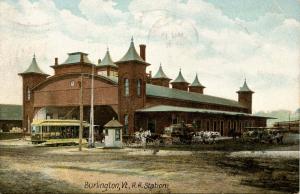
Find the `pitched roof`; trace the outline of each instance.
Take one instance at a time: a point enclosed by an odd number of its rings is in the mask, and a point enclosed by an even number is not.
[[[92,64],[92,62],[88,59],[88,55],[87,53],[79,52],[76,52],[72,53],[68,53],[68,57],[64,63],[61,64],[65,65],[63,64],[69,64],[80,63],[81,55],[82,53],[83,57],[83,62],[85,63]]]
[[[177,77],[174,81],[171,82],[173,83],[188,83],[184,78],[182,75],[181,70],[181,68]]]
[[[241,86],[238,92],[237,90],[238,94],[240,92],[248,92],[255,93],[251,90],[250,90],[246,82],[246,78],[242,87]]]
[[[196,76],[193,82],[190,86],[197,87],[201,87],[205,88],[205,86],[204,86],[199,82],[197,74],[196,75]]]
[[[103,59],[100,63],[100,64],[97,65],[99,66],[106,66],[119,67],[113,62],[108,49],[107,49],[106,53]]]
[[[161,78],[166,79],[172,80],[171,79],[167,77],[162,68],[161,63],[158,71],[152,78],[155,79],[163,79]]]
[[[252,114],[250,114],[238,112],[224,111],[205,109],[198,108],[182,107],[177,106],[161,105],[156,105],[158,106],[154,106],[137,110],[136,112],[191,112],[208,113],[220,114],[237,115],[246,115],[248,116]]]
[[[106,128],[120,128],[124,126],[117,120],[115,120],[114,118],[103,126]]]
[[[22,120],[22,105],[14,105],[4,104],[0,104],[0,120]]]
[[[146,84],[146,95],[148,96],[152,96],[157,97],[174,99],[190,101],[214,104],[237,107],[242,108],[246,108],[238,102],[236,101],[224,98],[207,95],[199,95],[198,93],[188,92],[186,91],[169,88],[164,87],[150,84]]]
[[[133,38],[131,40],[130,46],[128,50],[124,56],[118,61],[117,62],[117,63],[121,62],[130,61],[137,61],[141,62],[146,63],[140,56],[137,52],[134,45]]]
[[[149,96],[164,98],[168,98],[173,99],[190,101],[202,103],[206,103],[230,106],[242,108],[247,108],[241,104],[237,101],[236,101],[229,99],[218,97],[202,94],[204,95],[200,95],[197,93],[189,92],[181,90],[174,89],[156,85],[148,84],[146,84],[146,95]],[[111,80],[117,84],[118,82],[118,77],[108,76],[106,77]]]
[[[34,73],[48,75],[42,71],[39,67],[36,60],[35,55],[34,55],[31,63],[29,67],[22,73],[19,74],[25,74]]]

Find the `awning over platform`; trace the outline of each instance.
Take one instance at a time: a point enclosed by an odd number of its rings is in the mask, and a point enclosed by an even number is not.
[[[64,120],[52,119],[50,120],[34,120],[32,123],[32,125],[37,126],[80,126],[80,121],[78,120]],[[83,122],[83,126],[85,127],[89,127],[89,123],[88,123],[84,121]]]
[[[270,117],[255,116],[255,115],[240,112],[222,111],[206,109],[195,108],[185,107],[172,106],[164,105],[158,105],[156,106],[150,107],[137,110],[135,111],[138,112],[142,112],[146,113],[155,112],[180,112],[197,113],[201,113],[214,114],[218,114],[236,116],[242,116],[268,118]]]

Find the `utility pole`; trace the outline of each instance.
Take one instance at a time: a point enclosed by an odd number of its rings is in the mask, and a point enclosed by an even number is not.
[[[94,64],[92,67],[91,85],[91,101],[90,118],[90,122],[89,139],[89,146],[87,147],[92,148],[94,147]]]
[[[81,73],[80,84],[80,121],[79,136],[79,151],[82,151],[82,144],[83,128],[83,76]]]

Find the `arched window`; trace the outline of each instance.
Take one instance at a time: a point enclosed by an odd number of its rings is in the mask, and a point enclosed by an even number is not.
[[[29,101],[31,98],[31,89],[30,91],[29,87],[27,87],[27,100]]]
[[[125,96],[129,96],[129,81],[126,77],[124,80],[124,94]]]
[[[137,95],[140,96],[141,96],[141,79],[138,79],[137,82]]]

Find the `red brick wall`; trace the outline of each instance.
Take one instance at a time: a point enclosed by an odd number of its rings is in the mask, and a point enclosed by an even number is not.
[[[169,80],[167,79],[153,79],[152,77],[151,82],[151,84],[156,85],[167,87],[169,88]]]
[[[78,64],[73,64],[59,65],[55,65],[51,67],[55,70],[55,75],[60,75],[70,73],[81,73],[79,72],[86,73],[92,73],[92,65],[90,64],[84,64],[76,63]],[[95,75],[96,73],[96,67],[95,69]]]
[[[189,92],[193,92],[203,94],[203,92],[204,88],[202,87],[193,86],[189,86]]]
[[[145,94],[146,90],[145,91],[146,85],[146,65],[142,63],[136,62],[128,62],[126,63],[118,64],[119,68],[118,69],[118,78],[119,76],[118,83],[119,87],[118,94],[119,98],[118,102],[119,108],[118,107],[119,113],[119,119],[122,124],[124,124],[124,117],[127,113],[128,117],[128,128],[130,133],[134,131],[135,124],[134,123],[135,119],[134,118],[134,114],[135,110],[142,108],[145,106],[146,96]],[[124,81],[125,78],[129,79],[129,96],[125,96]],[[137,80],[141,79],[141,94],[139,97],[137,94]]]
[[[46,80],[47,75],[37,74],[32,73],[30,74],[24,74],[22,75],[23,81],[23,116],[22,127],[27,129],[28,132],[30,132],[30,130],[28,127],[28,118],[30,123],[32,122],[34,111],[33,106],[34,98],[34,94],[32,90],[36,85]],[[29,101],[27,98],[27,89],[29,88],[31,92],[31,96]]]
[[[188,91],[188,85],[190,84],[186,83],[170,83],[172,84],[172,88],[181,90]]]
[[[156,125],[156,129],[155,133],[162,134],[164,131],[165,127],[169,127],[172,123],[172,117],[177,118],[187,124],[193,124],[194,119],[198,126],[196,130],[199,131],[204,131],[208,130],[210,131],[214,131],[214,123],[216,124],[215,131],[222,132],[224,136],[228,136],[231,129],[235,129],[237,133],[242,133],[246,127],[262,127],[266,126],[266,119],[264,118],[249,117],[243,116],[238,116],[240,117],[225,115],[221,115],[202,113],[196,113],[174,112],[156,112],[144,113],[138,112],[136,114],[137,124],[137,128],[142,128],[148,131],[148,120],[155,120]],[[223,128],[221,127],[223,122]]]
[[[79,106],[80,84],[80,74],[72,74],[74,75],[60,76],[48,81],[39,87],[34,91],[34,96],[35,100],[34,103],[34,107],[53,106]],[[116,105],[118,102],[118,87],[104,80],[98,76],[94,80],[94,105]],[[83,76],[83,105],[90,105],[91,93],[91,77]],[[74,86],[70,86],[72,81],[74,81]]]
[[[252,111],[252,93],[248,92],[242,92],[238,93],[238,102],[243,105],[247,107],[248,109],[247,113],[250,113],[251,115]]]

